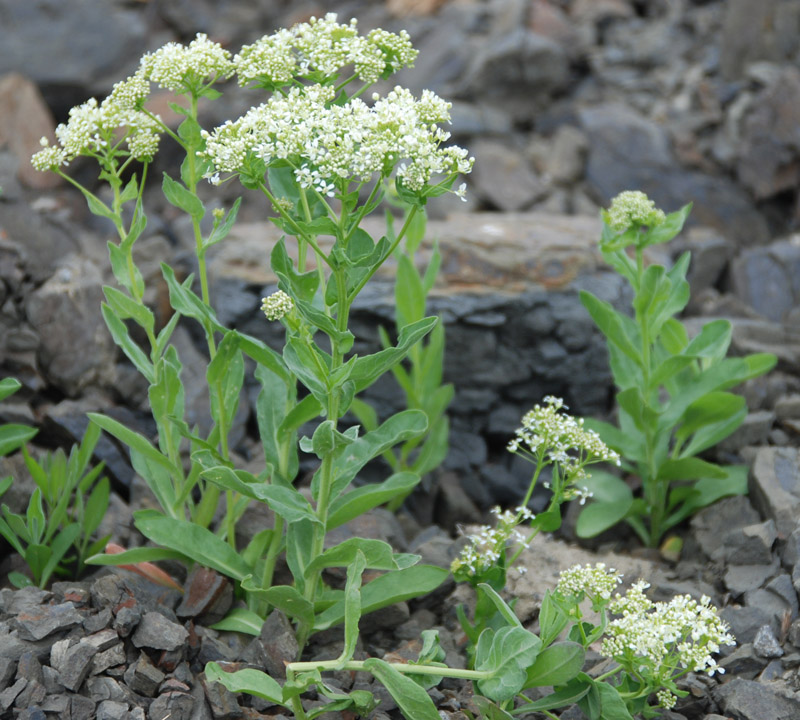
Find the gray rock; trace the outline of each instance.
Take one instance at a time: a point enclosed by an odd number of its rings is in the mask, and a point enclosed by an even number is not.
[[[122,666],[126,663],[126,655],[123,642],[118,642],[104,651],[98,651],[97,655],[93,658],[90,674],[95,675],[106,671],[110,668]]]
[[[780,598],[786,603],[790,612],[788,617],[792,620],[798,616],[798,597],[791,578],[788,574],[784,573],[779,575],[772,580],[765,586],[765,590],[772,593]]]
[[[94,716],[96,703],[90,698],[79,695],[72,695],[70,699],[70,716],[72,720],[91,720]]]
[[[90,672],[93,658],[97,653],[97,649],[88,643],[82,642],[76,643],[70,647],[64,647],[63,643],[70,643],[69,639],[55,643],[51,655],[51,666],[59,672],[58,681],[66,688],[72,691],[77,692]]]
[[[800,300],[800,244],[792,240],[784,240],[762,247],[745,249],[732,265],[732,285],[734,294],[763,316],[775,322],[783,321]]]
[[[777,532],[773,521],[769,520],[763,523],[759,523],[732,530],[724,536],[723,543],[712,555],[713,559],[727,562],[737,566],[770,565],[773,559],[771,550],[777,536]]]
[[[210,625],[222,619],[227,613],[233,601],[233,590],[229,581],[214,571],[197,565],[191,572],[185,583],[185,591],[181,603],[176,609],[176,614],[180,618],[201,616],[204,624]]]
[[[297,657],[299,650],[293,627],[284,614],[277,610],[273,610],[267,618],[262,627],[259,640],[265,653],[266,670],[269,675],[275,678],[285,678],[285,667],[284,662],[293,662]]]
[[[14,676],[15,676],[16,668],[17,663],[9,658],[0,658],[0,691],[5,690]]]
[[[762,410],[748,413],[741,425],[729,436],[718,443],[717,448],[724,452],[739,453],[744,447],[751,446],[766,445],[775,420],[775,413],[767,410]]]
[[[65,694],[53,694],[49,693],[48,696],[42,704],[41,709],[46,713],[50,713],[55,715],[58,717],[66,717],[70,706],[70,696]]]
[[[800,417],[800,394],[795,393],[778,398],[775,404],[775,412],[778,420],[795,419]]]
[[[486,100],[501,98],[514,115],[528,115],[548,95],[564,87],[569,80],[568,62],[565,51],[554,41],[519,27],[496,38],[493,42],[484,44],[475,55],[464,81],[463,93]]]
[[[746,497],[738,496],[724,499],[710,507],[700,511],[691,519],[690,523],[696,539],[704,553],[709,557],[713,557],[718,552],[724,552],[724,547],[729,535],[746,526],[757,524],[760,520],[759,516]]]
[[[772,629],[769,625],[763,625],[757,632],[753,644],[753,649],[756,655],[762,658],[770,659],[784,656],[784,651],[777,639]]]
[[[237,701],[237,696],[220,683],[215,682],[205,684],[205,697],[210,707],[211,713],[215,719],[226,720],[232,720],[243,715],[242,710]]]
[[[0,693],[0,712],[5,713],[14,703],[16,699],[29,683],[25,678],[18,678],[15,682]]]
[[[188,636],[187,630],[181,625],[170,621],[160,613],[155,611],[149,611],[143,614],[131,639],[133,645],[139,648],[143,647],[162,650],[175,650],[182,647]]]
[[[729,682],[717,688],[715,694],[721,709],[725,713],[744,720],[759,720],[766,717],[772,720],[791,720],[800,714],[800,702],[782,696],[769,686],[750,680],[735,678]]]
[[[480,140],[471,144],[470,150],[476,158],[475,169],[471,177],[475,191],[495,207],[503,211],[515,211],[527,208],[547,194],[547,186],[527,165],[523,154],[509,147],[504,143],[493,140]]]
[[[195,700],[191,695],[180,692],[169,692],[159,695],[150,706],[147,713],[147,720],[191,720],[195,704]]]
[[[729,626],[738,643],[752,643],[759,628],[766,624],[771,624],[775,618],[772,614],[758,606],[727,606],[720,611],[719,615]],[[775,627],[779,626],[776,621]]]
[[[25,312],[28,320],[42,339],[36,354],[45,376],[51,384],[72,398],[91,385],[112,385],[114,380],[113,369],[117,349],[100,315],[100,304],[103,299],[101,274],[96,265],[87,258],[71,256],[64,259],[58,271],[25,299]],[[91,347],[93,352],[79,352],[75,349]]]
[[[795,448],[779,448],[765,447],[758,450],[750,475],[750,489],[752,502],[763,515],[774,520],[778,533],[787,538],[795,529],[800,509],[800,454]]]
[[[69,629],[82,623],[83,617],[75,608],[72,602],[66,602],[58,605],[42,606],[36,613],[21,613],[16,616],[15,621],[20,639],[34,641],[41,640],[57,632]]]
[[[727,676],[733,676],[748,679],[753,679],[767,666],[767,661],[754,653],[754,648],[752,643],[746,643],[738,646],[728,655],[720,660],[719,665],[724,668]]]
[[[97,707],[96,714],[97,720],[126,720],[129,707],[127,703],[110,700],[103,700]]]
[[[130,689],[136,693],[148,697],[155,697],[159,687],[165,677],[164,673],[154,666],[152,664],[145,653],[141,653],[137,661],[129,666],[124,675],[125,682]]]
[[[17,631],[10,629],[10,623],[4,622],[0,622],[0,658],[5,658],[17,662],[24,653],[31,651],[41,660],[45,658],[49,655],[52,644],[52,638],[46,638],[37,642],[27,641],[19,638]]]
[[[587,152],[589,144],[586,135],[576,127],[569,125],[561,125],[551,139],[550,149],[547,155],[545,168],[547,173],[556,184],[571,184],[577,182],[583,177]]]

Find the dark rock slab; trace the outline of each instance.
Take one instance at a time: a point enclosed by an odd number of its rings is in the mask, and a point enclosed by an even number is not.
[[[758,510],[765,516],[774,520],[778,533],[787,537],[794,531],[800,514],[800,451],[794,448],[772,447],[763,447],[757,452],[750,476],[751,500]]]
[[[800,299],[800,244],[791,240],[782,240],[764,246],[745,249],[734,261],[731,268],[732,289],[735,295],[756,311],[773,322],[779,322],[787,319],[790,311],[795,307]]]
[[[37,613],[25,612],[16,616],[15,623],[18,629],[18,634],[21,639],[32,641],[41,640],[57,632],[67,630],[82,623],[83,617],[79,611],[75,608],[72,602],[66,602],[58,605],[41,606]]]
[[[777,693],[772,687],[750,680],[735,678],[717,689],[715,695],[722,711],[740,720],[793,720],[800,716],[800,701],[784,697]]]
[[[176,613],[179,618],[200,618],[204,625],[212,625],[223,618],[231,607],[233,599],[233,590],[229,581],[215,571],[198,565],[190,573],[184,585],[184,594],[181,603],[176,609]]]
[[[753,651],[759,657],[767,659],[772,659],[784,656],[784,651],[770,626],[764,624],[757,632],[753,644]]]
[[[72,691],[77,692],[91,671],[93,659],[97,653],[97,648],[85,642],[80,641],[70,646],[71,640],[63,640],[55,643],[52,648],[50,665],[59,672],[58,681],[66,688]]]
[[[149,707],[147,715],[147,720],[191,720],[195,705],[195,700],[190,694],[179,692],[167,692],[158,696]]]
[[[767,660],[760,657],[755,654],[753,644],[749,643],[739,645],[733,652],[719,661],[720,667],[724,668],[727,676],[731,676],[749,679],[753,679],[767,666]]]
[[[97,720],[126,720],[128,713],[129,707],[127,703],[110,700],[104,700],[97,705],[96,716]]]
[[[137,661],[129,666],[124,675],[125,682],[131,690],[141,695],[149,697],[155,697],[160,685],[164,680],[165,674],[153,665],[145,653],[141,653]]]
[[[299,649],[293,628],[285,615],[281,611],[273,610],[265,621],[258,639],[265,653],[265,671],[274,678],[286,678],[285,663],[295,661]]]
[[[169,620],[160,613],[152,610],[144,613],[131,639],[134,645],[138,648],[144,647],[161,650],[176,650],[182,646],[188,637],[188,632],[183,626]]]
[[[0,712],[6,712],[14,703],[16,699],[29,683],[25,678],[19,678],[10,686],[0,693]]]

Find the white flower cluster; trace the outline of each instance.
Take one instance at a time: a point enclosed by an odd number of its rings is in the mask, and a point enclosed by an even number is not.
[[[596,563],[594,567],[588,564],[584,566],[576,565],[560,573],[556,589],[558,593],[565,597],[582,598],[584,595],[592,599],[601,599],[606,600],[610,599],[612,593],[622,581],[622,575],[613,568],[606,569],[606,563]]]
[[[294,304],[290,296],[283,291],[279,290],[266,297],[262,298],[261,310],[269,321],[274,321],[280,319],[293,310]]]
[[[538,458],[543,452],[551,462],[561,464],[568,474],[574,474],[573,480],[586,476],[581,467],[588,461],[605,461],[620,465],[620,456],[604,443],[596,432],[583,428],[584,421],[559,412],[564,406],[562,399],[547,395],[543,401],[543,405],[536,405],[522,419],[522,426],[515,431],[516,437],[509,442],[508,451]],[[585,489],[576,493],[585,495]],[[577,452],[577,457],[569,454]]]
[[[408,34],[404,30],[397,34],[380,29],[373,30],[366,37],[358,35],[357,22],[354,18],[347,24],[339,24],[335,13],[327,13],[324,18],[312,17],[308,23],[298,24],[288,30],[280,30],[272,35],[265,36],[252,45],[245,46],[233,59],[241,86],[253,81],[262,84],[279,86],[291,82],[294,77],[304,78],[314,73],[320,73],[326,76],[335,76],[344,67],[352,65],[358,78],[365,83],[373,83],[388,71],[395,71],[412,65],[418,53],[412,46]]]
[[[140,62],[140,68],[146,78],[163,88],[178,92],[183,92],[194,86],[207,83],[216,79],[224,79],[232,76],[235,70],[230,53],[218,44],[209,40],[206,34],[198,33],[195,39],[187,46],[174,42],[168,43],[154,52],[144,55]]]
[[[291,87],[284,95],[276,95],[236,120],[227,122],[210,133],[204,132],[206,143],[205,157],[212,161],[217,171],[234,173],[245,168],[250,159],[257,158],[267,164],[276,159],[287,160],[295,166],[298,180],[324,194],[330,194],[336,181],[340,179],[370,180],[375,172],[387,175],[396,164],[402,161],[396,173],[411,190],[419,190],[435,175],[443,173],[469,173],[474,162],[461,147],[439,147],[450,136],[436,124],[449,121],[449,104],[427,89],[417,101],[408,90],[397,87],[384,98],[375,97],[371,107],[356,97],[343,105],[332,105],[336,91],[328,86]]]
[[[645,226],[652,227],[663,223],[665,219],[665,213],[656,207],[654,201],[650,200],[646,194],[640,191],[624,191],[614,198],[605,216],[607,222],[614,231],[622,232],[633,226]]]
[[[37,170],[54,170],[80,155],[98,155],[115,146],[124,137],[131,155],[138,160],[150,159],[157,151],[160,138],[160,128],[158,121],[141,111],[141,105],[149,92],[149,84],[140,69],[135,75],[115,85],[107,98],[99,104],[94,97],[70,110],[68,122],[57,125],[55,133],[59,144],[51,146],[45,137],[41,141],[43,149],[33,156],[32,163]]]
[[[608,624],[601,650],[602,654],[620,662],[637,663],[636,671],[646,671],[657,680],[671,678],[676,668],[681,667],[695,672],[724,673],[711,655],[719,651],[721,645],[733,645],[735,641],[724,622],[718,617],[716,608],[710,605],[709,597],[703,596],[699,602],[686,595],[679,595],[666,602],[652,602],[643,594],[649,584],[640,580],[623,596],[618,595],[609,605],[609,611],[623,615]],[[659,702],[667,700],[660,697]]]
[[[466,536],[469,543],[462,550],[460,555],[451,563],[451,571],[457,579],[478,578],[497,564],[506,548],[513,543],[525,543],[526,537],[518,528],[519,524],[534,518],[533,513],[526,507],[519,507],[514,510],[502,511],[499,506],[491,510],[497,519],[495,527],[485,525],[480,527],[476,533]],[[525,568],[518,568],[521,575],[525,572]]]

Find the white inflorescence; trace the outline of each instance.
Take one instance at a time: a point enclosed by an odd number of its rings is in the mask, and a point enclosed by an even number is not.
[[[355,18],[347,24],[339,24],[335,13],[329,13],[322,18],[311,18],[308,23],[300,23],[287,30],[281,30],[244,47],[234,58],[240,86],[251,82],[279,86],[291,82],[295,77],[307,78],[317,74],[334,77],[345,67],[352,65],[358,79],[365,83],[372,84],[389,72],[412,66],[418,52],[412,46],[406,30],[396,34],[380,29],[373,30],[366,36],[359,35]]]
[[[735,641],[724,622],[718,617],[716,608],[710,605],[709,597],[703,596],[699,602],[686,595],[678,595],[668,602],[652,602],[643,594],[649,584],[640,580],[623,596],[617,595],[609,605],[610,612],[622,615],[608,624],[601,651],[606,657],[637,664],[639,670],[647,670],[655,679],[670,679],[677,668],[712,674],[725,672],[711,655],[718,652],[721,645],[733,645]],[[668,701],[665,695],[659,702]]]
[[[576,419],[560,411],[564,406],[562,399],[547,395],[543,405],[536,405],[522,419],[522,425],[515,433],[515,438],[508,443],[508,450],[536,462],[541,457],[560,465],[567,477],[573,482],[588,477],[582,467],[589,462],[604,461],[620,465],[620,456],[603,442],[597,433],[583,427],[583,419]],[[591,495],[584,487],[570,487],[564,499],[580,499],[582,503]]]
[[[51,146],[45,137],[41,142],[43,149],[33,156],[32,163],[37,170],[53,170],[80,155],[101,155],[114,146],[124,137],[127,142],[130,154],[140,160],[151,159],[157,150],[160,139],[160,126],[157,120],[141,111],[141,105],[149,92],[149,85],[141,70],[124,81],[115,84],[109,96],[99,104],[94,97],[70,110],[68,122],[58,125],[55,132],[59,144]]]
[[[262,302],[261,309],[268,320],[273,321],[280,319],[293,310],[294,304],[290,296],[281,290],[279,290],[266,297],[262,298]]]
[[[244,169],[251,158],[256,158],[267,164],[274,160],[287,160],[295,166],[298,182],[328,196],[339,179],[370,180],[375,173],[386,174],[400,161],[397,173],[408,188],[419,191],[436,173],[470,173],[473,161],[464,150],[454,146],[440,147],[450,136],[437,125],[449,121],[449,104],[430,91],[424,91],[419,101],[406,89],[397,87],[384,98],[375,97],[371,107],[357,97],[342,105],[332,105],[336,91],[329,86],[292,87],[283,95],[274,96],[235,121],[227,122],[210,133],[204,133],[206,144],[204,156],[211,160],[218,172],[234,173]]]
[[[611,598],[612,593],[622,581],[622,575],[613,568],[607,568],[605,563],[596,563],[594,567],[588,564],[583,566],[577,565],[561,572],[557,584],[556,591],[565,597],[581,598],[585,595],[593,600],[598,599],[607,600]]]
[[[214,80],[227,78],[233,75],[235,67],[231,59],[231,54],[217,43],[210,41],[205,33],[198,33],[195,39],[187,46],[174,42],[168,43],[153,53],[149,53],[142,57],[140,66],[146,78],[161,87],[174,91],[183,92],[198,84],[205,84]]]
[[[477,532],[467,536],[468,543],[451,565],[451,573],[468,578],[478,578],[497,564],[506,548],[512,543],[525,543],[526,537],[518,528],[519,523],[534,519],[533,513],[526,507],[518,507],[514,511],[508,510],[502,511],[498,506],[491,510],[497,519],[495,527],[485,525],[479,527]],[[517,568],[521,574],[525,572],[525,568]]]
[[[652,227],[663,223],[665,219],[664,212],[656,208],[654,201],[650,200],[646,194],[640,191],[624,191],[614,198],[607,212],[607,222],[616,232],[622,232],[633,226],[643,226]]]

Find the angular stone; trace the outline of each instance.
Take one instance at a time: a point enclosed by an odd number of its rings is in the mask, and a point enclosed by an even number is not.
[[[123,642],[117,642],[117,644],[105,650],[98,653],[93,659],[90,674],[95,675],[106,671],[110,668],[124,665],[127,659]]]
[[[794,448],[765,447],[758,450],[750,475],[751,500],[763,515],[774,520],[778,533],[787,537],[794,531],[800,511],[800,451]]]
[[[220,683],[216,682],[204,683],[205,695],[210,707],[213,716],[215,720],[233,720],[242,716],[243,712],[238,703],[237,696]]]
[[[476,159],[476,165],[472,177],[474,189],[481,196],[489,200],[494,206],[503,211],[516,211],[525,209],[547,194],[547,187],[527,165],[523,154],[508,147],[500,142],[492,140],[480,140],[472,144],[471,149]]]
[[[757,606],[729,606],[722,609],[718,615],[729,625],[734,636],[739,643],[752,643],[759,628],[765,624],[772,624],[774,620],[773,615],[762,608]],[[779,624],[775,622],[775,628]]]
[[[177,692],[168,692],[160,695],[154,700],[149,709],[147,715],[147,720],[191,720],[195,704],[194,698],[189,694]]]
[[[739,454],[742,449],[748,446],[766,445],[775,421],[775,413],[769,410],[762,410],[748,413],[741,425],[729,436],[718,443],[717,448],[721,451]]]
[[[781,240],[762,247],[746,248],[732,263],[731,271],[732,287],[734,294],[761,315],[774,322],[784,322],[800,299],[800,244],[793,240]]]
[[[98,702],[109,700],[120,702],[126,702],[130,693],[126,688],[113,678],[104,676],[97,676],[89,678],[86,682],[86,689],[93,701]]]
[[[131,690],[141,695],[148,697],[155,697],[160,685],[166,676],[158,668],[154,667],[145,653],[141,653],[136,663],[129,666],[124,675],[125,682]]]
[[[756,655],[762,658],[769,659],[781,657],[784,655],[784,650],[780,645],[772,629],[769,625],[763,625],[757,632],[753,644],[753,649]]]
[[[722,711],[734,717],[752,720],[769,718],[771,720],[793,720],[800,715],[800,702],[782,696],[769,686],[754,681],[737,678],[733,679],[717,688],[715,694]]]
[[[144,647],[162,650],[176,650],[184,644],[188,636],[186,629],[182,626],[170,621],[159,612],[149,611],[143,615],[131,639],[134,645],[138,648]]]
[[[96,704],[92,699],[79,695],[73,695],[70,699],[70,714],[71,720],[90,720],[94,717]]]
[[[194,617],[202,617],[204,624],[213,624],[226,615],[231,606],[233,599],[233,590],[229,581],[218,573],[213,570],[197,565],[186,580],[182,602],[176,609],[176,613],[179,618]]]
[[[58,670],[60,683],[73,692],[77,692],[90,672],[93,658],[98,653],[96,648],[84,642],[78,642],[70,647],[58,658],[58,662],[51,662],[52,666]]]
[[[115,630],[110,629],[106,629],[83,638],[82,641],[96,648],[98,652],[103,652],[118,643],[119,637]]]
[[[5,658],[16,661],[26,652],[34,652],[41,661],[49,655],[52,644],[52,638],[47,638],[34,642],[19,639],[17,630],[11,631],[9,628],[9,623],[0,622],[0,658]]]
[[[54,714],[58,717],[66,717],[70,706],[70,696],[63,694],[55,694],[49,693],[48,696],[42,704],[41,707],[44,712]]]
[[[15,681],[15,683],[0,693],[0,712],[5,713],[13,704],[19,694],[24,690],[28,683],[24,678],[20,678]]]
[[[99,632],[107,628],[111,623],[113,619],[113,615],[109,607],[104,609],[85,618],[83,622],[84,629],[87,633],[91,634]]]
[[[266,655],[266,671],[272,678],[286,678],[285,663],[296,660],[299,649],[294,630],[289,621],[283,613],[274,609],[267,618],[262,627],[259,638]]]
[[[58,605],[42,606],[36,614],[27,612],[17,615],[15,620],[20,638],[31,641],[38,641],[57,632],[70,629],[76,625],[81,624],[83,617],[74,606],[72,602],[66,602]]]
[[[14,678],[16,670],[16,662],[8,658],[4,658],[0,657],[0,691],[5,690],[12,678]]]
[[[721,667],[725,669],[726,675],[748,679],[753,679],[763,670],[767,663],[767,661],[755,655],[753,644],[746,643],[739,646],[729,655],[721,659],[719,663]]]
[[[97,720],[126,720],[128,712],[128,704],[111,700],[103,700],[97,707],[96,716]]]

